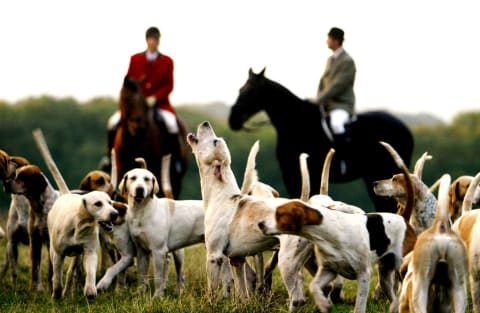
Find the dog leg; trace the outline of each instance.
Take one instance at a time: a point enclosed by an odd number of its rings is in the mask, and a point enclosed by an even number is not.
[[[42,241],[40,231],[33,229],[30,232],[30,247],[31,269],[31,276],[30,289],[39,291],[43,290],[43,287],[41,279],[41,270],[42,248]]]
[[[140,247],[137,247],[137,257],[138,265],[137,263],[139,278],[139,282],[140,288],[143,292],[144,291],[148,290],[149,284],[147,275],[148,273],[150,262],[150,253]]]
[[[267,291],[266,290],[265,282],[264,269],[264,260],[263,253],[259,253],[254,256],[254,263],[255,267],[256,279],[257,289],[261,292]]]
[[[333,280],[334,280],[337,274],[333,272],[328,271],[321,269],[319,270],[311,282],[309,286],[310,291],[318,308],[321,313],[330,312],[332,304],[324,294],[322,289],[327,285]]]
[[[223,262],[221,266],[221,274],[223,289],[223,297],[226,298],[230,297],[232,284],[233,284],[233,275],[231,271],[231,268],[228,262],[228,259],[225,257]]]
[[[412,287],[411,308],[413,312],[427,312],[427,308],[429,288],[429,282],[431,281],[431,277],[421,276],[416,271],[412,277]]]
[[[243,298],[247,298],[250,296],[249,289],[247,286],[246,279],[246,274],[245,265],[246,261],[245,258],[237,258],[235,259],[230,259],[230,264],[234,275],[234,279],[235,289],[239,296]]]
[[[132,255],[123,255],[118,262],[109,268],[107,270],[105,274],[97,284],[97,291],[103,291],[108,289],[111,284],[113,280],[117,275],[119,276],[117,281],[119,282],[119,287],[124,282],[124,277],[120,277],[120,273],[126,270],[129,266],[133,265],[134,260]]]
[[[219,278],[222,264],[224,260],[223,254],[208,254],[207,250],[207,261],[206,265],[207,269],[207,296],[210,300],[214,299],[217,293],[219,285]],[[225,266],[229,266],[227,263]]]
[[[184,253],[185,255],[184,249],[180,249],[173,252],[173,256],[177,277],[177,293],[180,294],[182,293],[185,287],[185,283],[184,262]]]
[[[84,294],[87,298],[91,299],[96,297],[97,291],[95,286],[96,278],[96,272],[98,260],[98,257],[96,249],[89,250],[85,250],[84,259],[85,257],[84,263],[86,275],[85,281]]]
[[[383,292],[387,297],[390,302],[390,308],[389,312],[394,313],[398,312],[398,308],[399,302],[394,290],[394,281],[395,268],[392,258],[394,258],[393,254],[388,255],[381,259],[378,265],[379,277],[379,283]]]
[[[309,240],[295,236],[281,236],[280,243],[280,247],[278,256],[279,260],[278,264],[281,276],[287,289],[290,301],[289,302],[289,311],[293,312],[306,303],[306,299],[304,293],[304,278],[301,270],[307,260],[313,253],[313,245]]]
[[[470,271],[470,285],[471,293],[473,308],[474,313],[480,313],[480,279],[478,276],[478,272],[475,270],[471,268]]]
[[[81,259],[81,257],[79,256],[74,256],[67,272],[66,276],[65,285],[63,291],[62,296],[66,298],[67,294],[71,294],[76,286],[76,285],[73,280],[73,276],[74,276]]]
[[[265,267],[265,272],[264,276],[265,284],[265,288],[264,292],[268,292],[271,291],[272,283],[273,272],[276,267],[277,267],[278,263],[278,257],[279,251],[275,250],[270,259],[267,263]]]
[[[61,298],[62,292],[62,277],[64,260],[64,256],[59,255],[55,252],[53,248],[52,248],[48,251],[50,251],[50,258],[52,261],[53,266],[52,289],[52,298],[57,300]]]
[[[154,293],[154,297],[158,297],[160,298],[164,296],[166,285],[165,272],[166,264],[168,261],[168,252],[166,248],[164,249],[153,249],[152,254],[155,267],[154,280],[155,289]]]
[[[354,313],[363,313],[367,310],[366,309],[368,294],[370,286],[371,274],[371,270],[372,269],[368,268],[364,272],[359,274],[357,278],[357,293],[354,311]],[[398,302],[397,305],[396,309],[398,309]]]

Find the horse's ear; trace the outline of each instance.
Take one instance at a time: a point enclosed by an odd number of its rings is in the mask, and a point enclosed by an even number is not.
[[[265,76],[266,67],[264,67],[258,75],[259,76]]]
[[[249,73],[249,77],[251,77],[255,74],[254,73],[251,67],[249,69],[248,75]]]

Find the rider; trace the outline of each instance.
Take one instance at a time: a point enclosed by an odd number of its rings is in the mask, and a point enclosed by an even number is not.
[[[155,114],[157,122],[161,123],[164,122],[168,132],[168,140],[172,153],[172,159],[178,172],[181,171],[179,134],[179,128],[176,117],[176,112],[170,103],[169,96],[173,89],[174,81],[174,77],[173,73],[174,65],[172,58],[159,52],[158,48],[161,34],[157,27],[149,27],[146,32],[146,39],[147,49],[142,52],[131,55],[127,76],[139,82],[144,96],[149,107],[154,107],[157,109]],[[110,118],[108,122],[108,137],[109,143],[113,143],[113,139],[120,119],[120,114],[117,110]]]
[[[316,102],[329,118],[331,128],[334,138],[334,145],[337,150],[341,150],[349,141],[348,130],[345,129],[345,124],[349,122],[354,113],[355,96],[353,88],[355,79],[356,69],[355,63],[351,56],[343,49],[344,31],[336,27],[332,27],[327,36],[327,46],[334,53],[328,58],[325,70],[320,80],[316,98]]]

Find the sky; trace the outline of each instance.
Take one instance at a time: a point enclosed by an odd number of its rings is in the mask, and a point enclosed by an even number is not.
[[[104,96],[117,98],[131,55],[145,49],[145,30],[150,26],[157,26],[161,32],[160,51],[172,57],[175,63],[175,85],[171,100],[173,105],[217,102],[233,104],[251,68],[257,72],[265,67],[267,77],[278,82],[301,98],[313,98],[327,59],[331,53],[326,44],[326,34],[333,25],[345,30],[344,47],[355,60],[357,68],[355,87],[358,111],[377,109],[408,113],[430,113],[448,122],[460,112],[480,109],[479,75],[480,69],[480,21],[475,1],[415,0],[392,1],[380,0],[293,1],[277,0],[236,0],[104,1],[26,0],[21,1],[3,1],[0,5],[0,99],[11,103],[31,97],[46,95],[58,97],[73,97],[81,102]]]

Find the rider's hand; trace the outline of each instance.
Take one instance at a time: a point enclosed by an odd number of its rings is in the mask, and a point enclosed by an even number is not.
[[[148,96],[146,99],[146,101],[147,105],[151,108],[155,106],[156,101],[156,97],[154,96]]]

